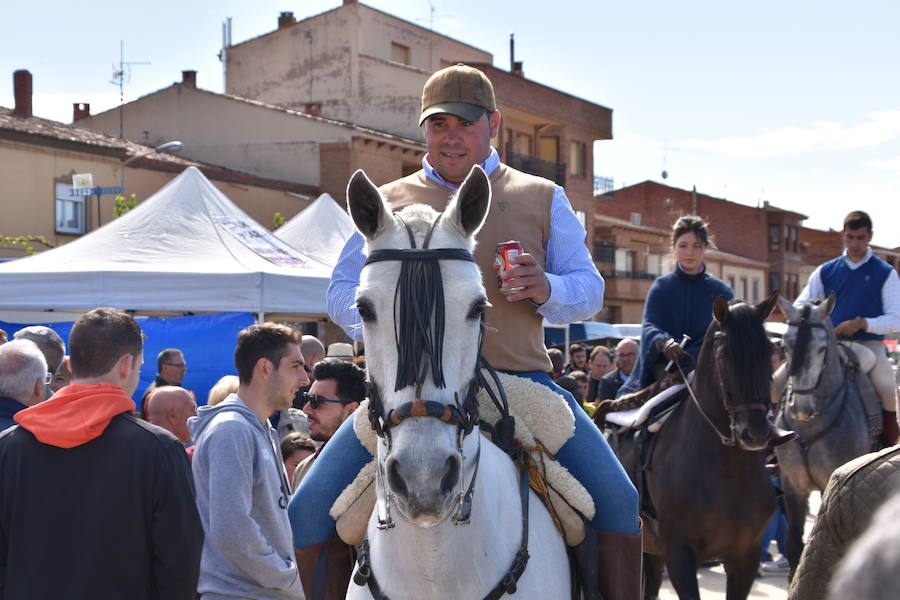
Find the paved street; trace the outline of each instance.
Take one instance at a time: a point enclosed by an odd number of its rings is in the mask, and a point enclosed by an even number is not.
[[[785,600],[787,596],[788,585],[787,574],[767,574],[758,578],[749,596],[749,600]],[[725,600],[726,577],[722,566],[718,566],[697,571],[702,599],[707,600]],[[677,596],[667,578],[659,594],[659,600],[677,600]],[[814,494],[809,501],[812,516],[818,511],[820,499],[819,494]],[[813,516],[807,518],[805,537],[809,535],[814,520]],[[777,555],[777,550],[773,542],[771,549],[772,555]]]

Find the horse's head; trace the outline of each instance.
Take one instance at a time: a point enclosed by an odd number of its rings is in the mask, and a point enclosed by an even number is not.
[[[732,438],[744,450],[753,451],[765,448],[771,435],[767,415],[770,403],[772,346],[764,330],[764,321],[775,307],[778,295],[777,290],[769,298],[755,305],[737,301],[728,302],[721,296],[714,301],[713,312],[714,319],[710,325],[705,338],[700,362],[714,361],[719,395],[722,399],[724,408],[729,417]],[[701,369],[698,364],[698,378]]]
[[[823,375],[826,371],[829,359],[829,349],[836,347],[836,338],[829,316],[835,305],[835,297],[833,293],[824,301],[807,302],[801,309],[794,308],[790,302],[782,299],[780,306],[788,318],[788,328],[783,339],[787,361],[791,392],[788,397],[788,408],[793,418],[804,421],[813,418],[819,411],[815,392]]]
[[[478,268],[472,256],[476,235],[486,218],[490,202],[490,185],[484,172],[475,166],[442,215],[425,205],[411,205],[395,215],[362,170],[355,173],[348,186],[348,204],[351,217],[366,241],[367,261],[361,275],[356,300],[363,323],[367,368],[370,381],[370,417],[385,442],[379,445],[378,460],[388,497],[407,521],[428,526],[446,518],[458,501],[457,491],[468,467],[462,458],[476,456],[477,436],[466,436],[478,422],[473,385],[487,299]]]

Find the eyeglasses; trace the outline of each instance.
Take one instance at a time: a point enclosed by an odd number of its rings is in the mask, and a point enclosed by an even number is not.
[[[183,363],[163,363],[166,365],[173,366],[177,368],[185,368],[187,367],[186,363],[181,362]]]
[[[350,401],[345,401],[337,399],[332,399],[316,394],[302,393],[301,408],[305,407],[307,403],[310,405],[313,410],[317,410],[322,403],[338,403],[344,406],[351,403]]]

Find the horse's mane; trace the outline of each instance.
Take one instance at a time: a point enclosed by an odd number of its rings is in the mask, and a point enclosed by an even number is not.
[[[789,375],[793,376],[799,374],[806,359],[812,335],[811,327],[801,326],[797,328],[797,338],[790,359],[790,366]],[[812,312],[812,303],[805,303],[800,316],[800,322],[802,323],[808,320]]]
[[[771,377],[771,361],[772,345],[766,334],[760,318],[753,306],[738,300],[732,300],[729,304],[729,317],[724,328],[714,319],[711,324],[704,339],[703,350],[712,354],[712,341],[717,331],[725,331],[722,350],[728,356],[733,367],[732,371],[736,381],[727,383],[746,391],[748,396],[756,398],[769,397],[769,389],[767,385]]]
[[[432,260],[403,260],[395,294],[395,340],[398,352],[398,362],[395,390],[399,390],[411,385],[423,383],[429,365],[436,386],[441,388],[445,386],[442,363],[445,316],[443,284],[439,262]],[[399,214],[404,223],[414,232],[417,247],[421,246],[438,213],[429,206],[418,204],[404,208]]]

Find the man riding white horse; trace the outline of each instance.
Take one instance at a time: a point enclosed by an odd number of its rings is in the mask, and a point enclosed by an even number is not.
[[[812,273],[807,284],[794,302],[794,307],[802,308],[804,303],[836,293],[835,306],[830,316],[838,338],[846,339],[858,357],[861,369],[867,372],[882,403],[883,431],[882,436],[886,445],[897,444],[898,435],[896,383],[883,343],[884,334],[900,330],[900,278],[892,266],[873,254],[869,244],[873,235],[871,218],[864,211],[853,211],[845,217],[841,236],[845,249],[844,254],[821,265]],[[773,394],[780,395],[787,381],[787,369],[784,364],[774,375]]]
[[[428,149],[420,171],[380,188],[394,211],[413,204],[427,204],[440,212],[474,165],[479,164],[489,176],[492,192],[491,209],[477,237],[476,260],[486,281],[488,300],[483,355],[495,368],[541,383],[565,397],[576,418],[575,434],[555,456],[580,481],[595,500],[596,514],[591,522],[599,545],[600,590],[605,598],[639,598],[641,549],[636,491],[599,432],[569,393],[554,385],[547,374],[551,366],[543,342],[542,320],[568,322],[589,318],[601,308],[604,285],[584,245],[571,240],[583,240],[586,233],[573,212],[562,188],[544,179],[522,173],[502,164],[489,142],[499,131],[502,116],[496,109],[492,85],[480,70],[460,65],[438,71],[425,83],[420,120]],[[357,441],[350,418],[336,433],[292,499],[289,510],[301,573],[309,572],[334,530],[334,522],[328,515],[329,506],[372,456]],[[329,315],[354,338],[361,336],[360,319],[354,299],[364,261],[362,236],[356,234],[349,240],[334,271],[328,294]],[[520,240],[526,252],[510,260],[514,266],[503,274],[503,288],[523,288],[505,296],[493,283],[495,245],[510,239]]]

